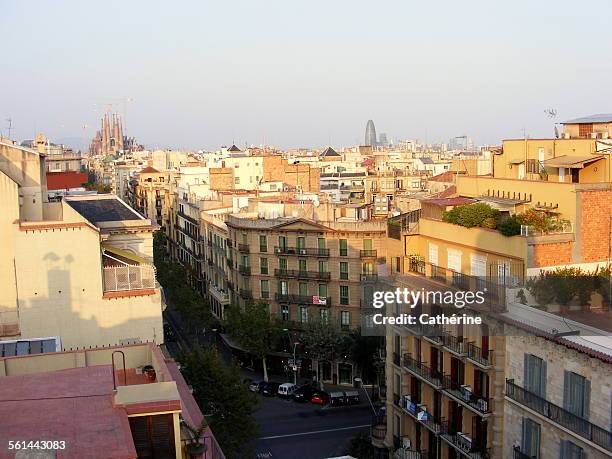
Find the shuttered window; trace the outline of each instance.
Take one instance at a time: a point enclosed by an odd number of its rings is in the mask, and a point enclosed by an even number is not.
[[[521,451],[528,456],[539,459],[540,440],[541,426],[530,418],[524,416],[522,424],[522,438]]]
[[[461,251],[453,249],[448,249],[447,254],[447,267],[452,270],[456,272],[461,272]]]
[[[430,264],[437,265],[438,265],[438,246],[434,244],[429,243],[429,255],[428,259]]]
[[[582,376],[578,374],[569,371],[565,371],[564,376],[564,408],[572,413],[585,419],[589,419],[590,391],[590,381]]]
[[[546,398],[546,361],[534,355],[528,354],[524,354],[524,385],[525,389],[543,398]]]
[[[130,427],[136,450],[139,459],[175,459],[173,417],[170,415],[142,416],[129,418]]]
[[[575,444],[568,440],[563,440],[561,443],[561,450],[560,459],[585,459],[586,457],[582,448],[581,448]]]

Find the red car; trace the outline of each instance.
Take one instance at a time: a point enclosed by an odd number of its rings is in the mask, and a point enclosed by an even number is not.
[[[329,403],[329,396],[326,392],[320,391],[316,391],[313,395],[310,400],[311,403],[321,405],[325,405]]]

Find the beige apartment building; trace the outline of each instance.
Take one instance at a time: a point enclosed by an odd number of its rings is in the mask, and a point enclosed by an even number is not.
[[[133,180],[133,184],[130,190],[130,203],[137,212],[154,222],[163,227],[168,218],[169,208],[171,204],[171,196],[172,192],[169,174],[165,172],[161,172],[149,166],[141,170]]]
[[[47,202],[45,180],[45,156],[35,151],[7,144],[0,144],[1,219],[0,234],[3,246],[3,256],[0,262],[0,278],[3,284],[0,295],[0,336],[7,340],[26,340],[47,337],[55,339],[57,349],[64,349],[116,345],[132,342],[163,342],[162,317],[163,303],[152,260],[152,234],[158,228],[113,195],[98,195],[68,198],[58,202]]]

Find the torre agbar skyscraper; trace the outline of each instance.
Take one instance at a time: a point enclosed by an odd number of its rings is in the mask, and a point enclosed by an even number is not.
[[[366,127],[365,136],[365,145],[367,146],[376,147],[377,143],[377,138],[376,131],[373,120],[368,120]]]

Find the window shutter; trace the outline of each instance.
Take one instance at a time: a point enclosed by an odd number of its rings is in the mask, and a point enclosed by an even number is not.
[[[523,387],[528,390],[530,389],[530,384],[529,377],[530,379],[529,364],[530,363],[529,354],[525,353],[524,353],[524,368],[523,383]]]
[[[568,441],[566,440],[562,440],[560,444],[560,459],[568,459]]]
[[[521,450],[525,453],[528,449],[529,440],[528,439],[528,431],[527,418],[523,417],[522,420],[522,435]]]
[[[583,403],[583,417],[588,420],[589,419],[590,411],[590,380],[589,380],[585,378],[584,382]]]
[[[570,397],[571,389],[570,385],[570,381],[571,375],[569,371],[564,371],[564,386],[563,407],[564,409],[570,411],[570,404],[571,406]]]
[[[541,364],[540,385],[540,390],[539,394],[542,398],[546,398],[546,394],[547,374],[547,364],[546,360],[541,360]]]

